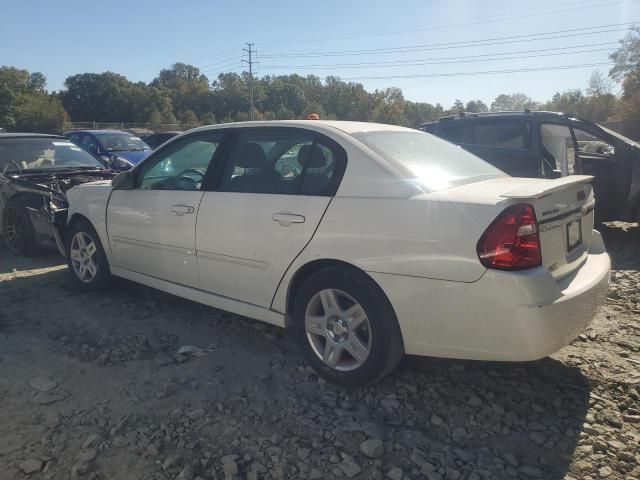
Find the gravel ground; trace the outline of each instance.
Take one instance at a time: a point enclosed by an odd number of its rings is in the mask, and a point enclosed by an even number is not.
[[[80,294],[70,289],[65,268],[54,254],[25,259],[0,251],[0,478],[176,479],[338,478],[483,480],[492,478],[553,479],[640,479],[640,226],[613,223],[601,227],[615,266],[610,298],[590,328],[570,346],[542,361],[514,364],[407,358],[393,375],[373,387],[349,391],[325,383],[306,366],[290,334],[268,325],[225,313],[124,281],[107,294]]]

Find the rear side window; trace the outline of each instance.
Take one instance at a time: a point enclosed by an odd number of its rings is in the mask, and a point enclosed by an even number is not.
[[[473,144],[474,142],[473,127],[469,124],[441,124],[440,127],[443,137],[452,142],[458,144]]]
[[[346,155],[343,150],[328,139],[324,139],[313,132],[293,129],[253,129],[241,132],[230,154],[218,188],[220,191],[250,193],[321,195],[334,195],[346,162]]]
[[[436,191],[459,185],[496,177],[506,176],[505,174],[485,161],[461,148],[434,136],[423,132],[385,131],[364,132],[353,135],[359,140],[377,153],[385,160],[405,174],[407,178],[414,181],[429,191]]]
[[[475,144],[483,146],[510,149],[525,149],[530,148],[530,134],[524,122],[518,120],[514,121],[477,122],[475,126]]]

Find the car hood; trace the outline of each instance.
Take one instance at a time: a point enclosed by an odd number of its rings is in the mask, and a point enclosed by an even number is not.
[[[112,153],[129,161],[135,165],[147,157],[153,150],[138,150],[136,151],[120,151],[114,152]]]

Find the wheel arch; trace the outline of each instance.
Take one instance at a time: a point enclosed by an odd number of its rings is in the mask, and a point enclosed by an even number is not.
[[[68,227],[79,221],[85,221],[92,225],[92,226],[95,230],[95,227],[89,219],[88,217],[81,213],[75,212],[69,219],[67,223]]]
[[[386,293],[382,288],[367,272],[356,266],[346,261],[336,259],[327,258],[323,259],[317,259],[306,263],[299,267],[291,279],[287,287],[286,297],[285,328],[290,328],[293,324],[292,312],[295,299],[297,293],[302,284],[312,275],[324,269],[336,267],[351,270],[363,275],[371,281],[380,291],[395,315],[395,310],[392,303]]]

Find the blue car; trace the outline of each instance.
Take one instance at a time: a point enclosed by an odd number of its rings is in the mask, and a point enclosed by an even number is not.
[[[66,137],[74,143],[92,154],[97,158],[106,166],[113,170],[120,171],[128,170],[137,164],[145,158],[152,152],[151,148],[139,138],[127,132],[115,130],[88,130],[84,131],[77,130],[66,133]]]

